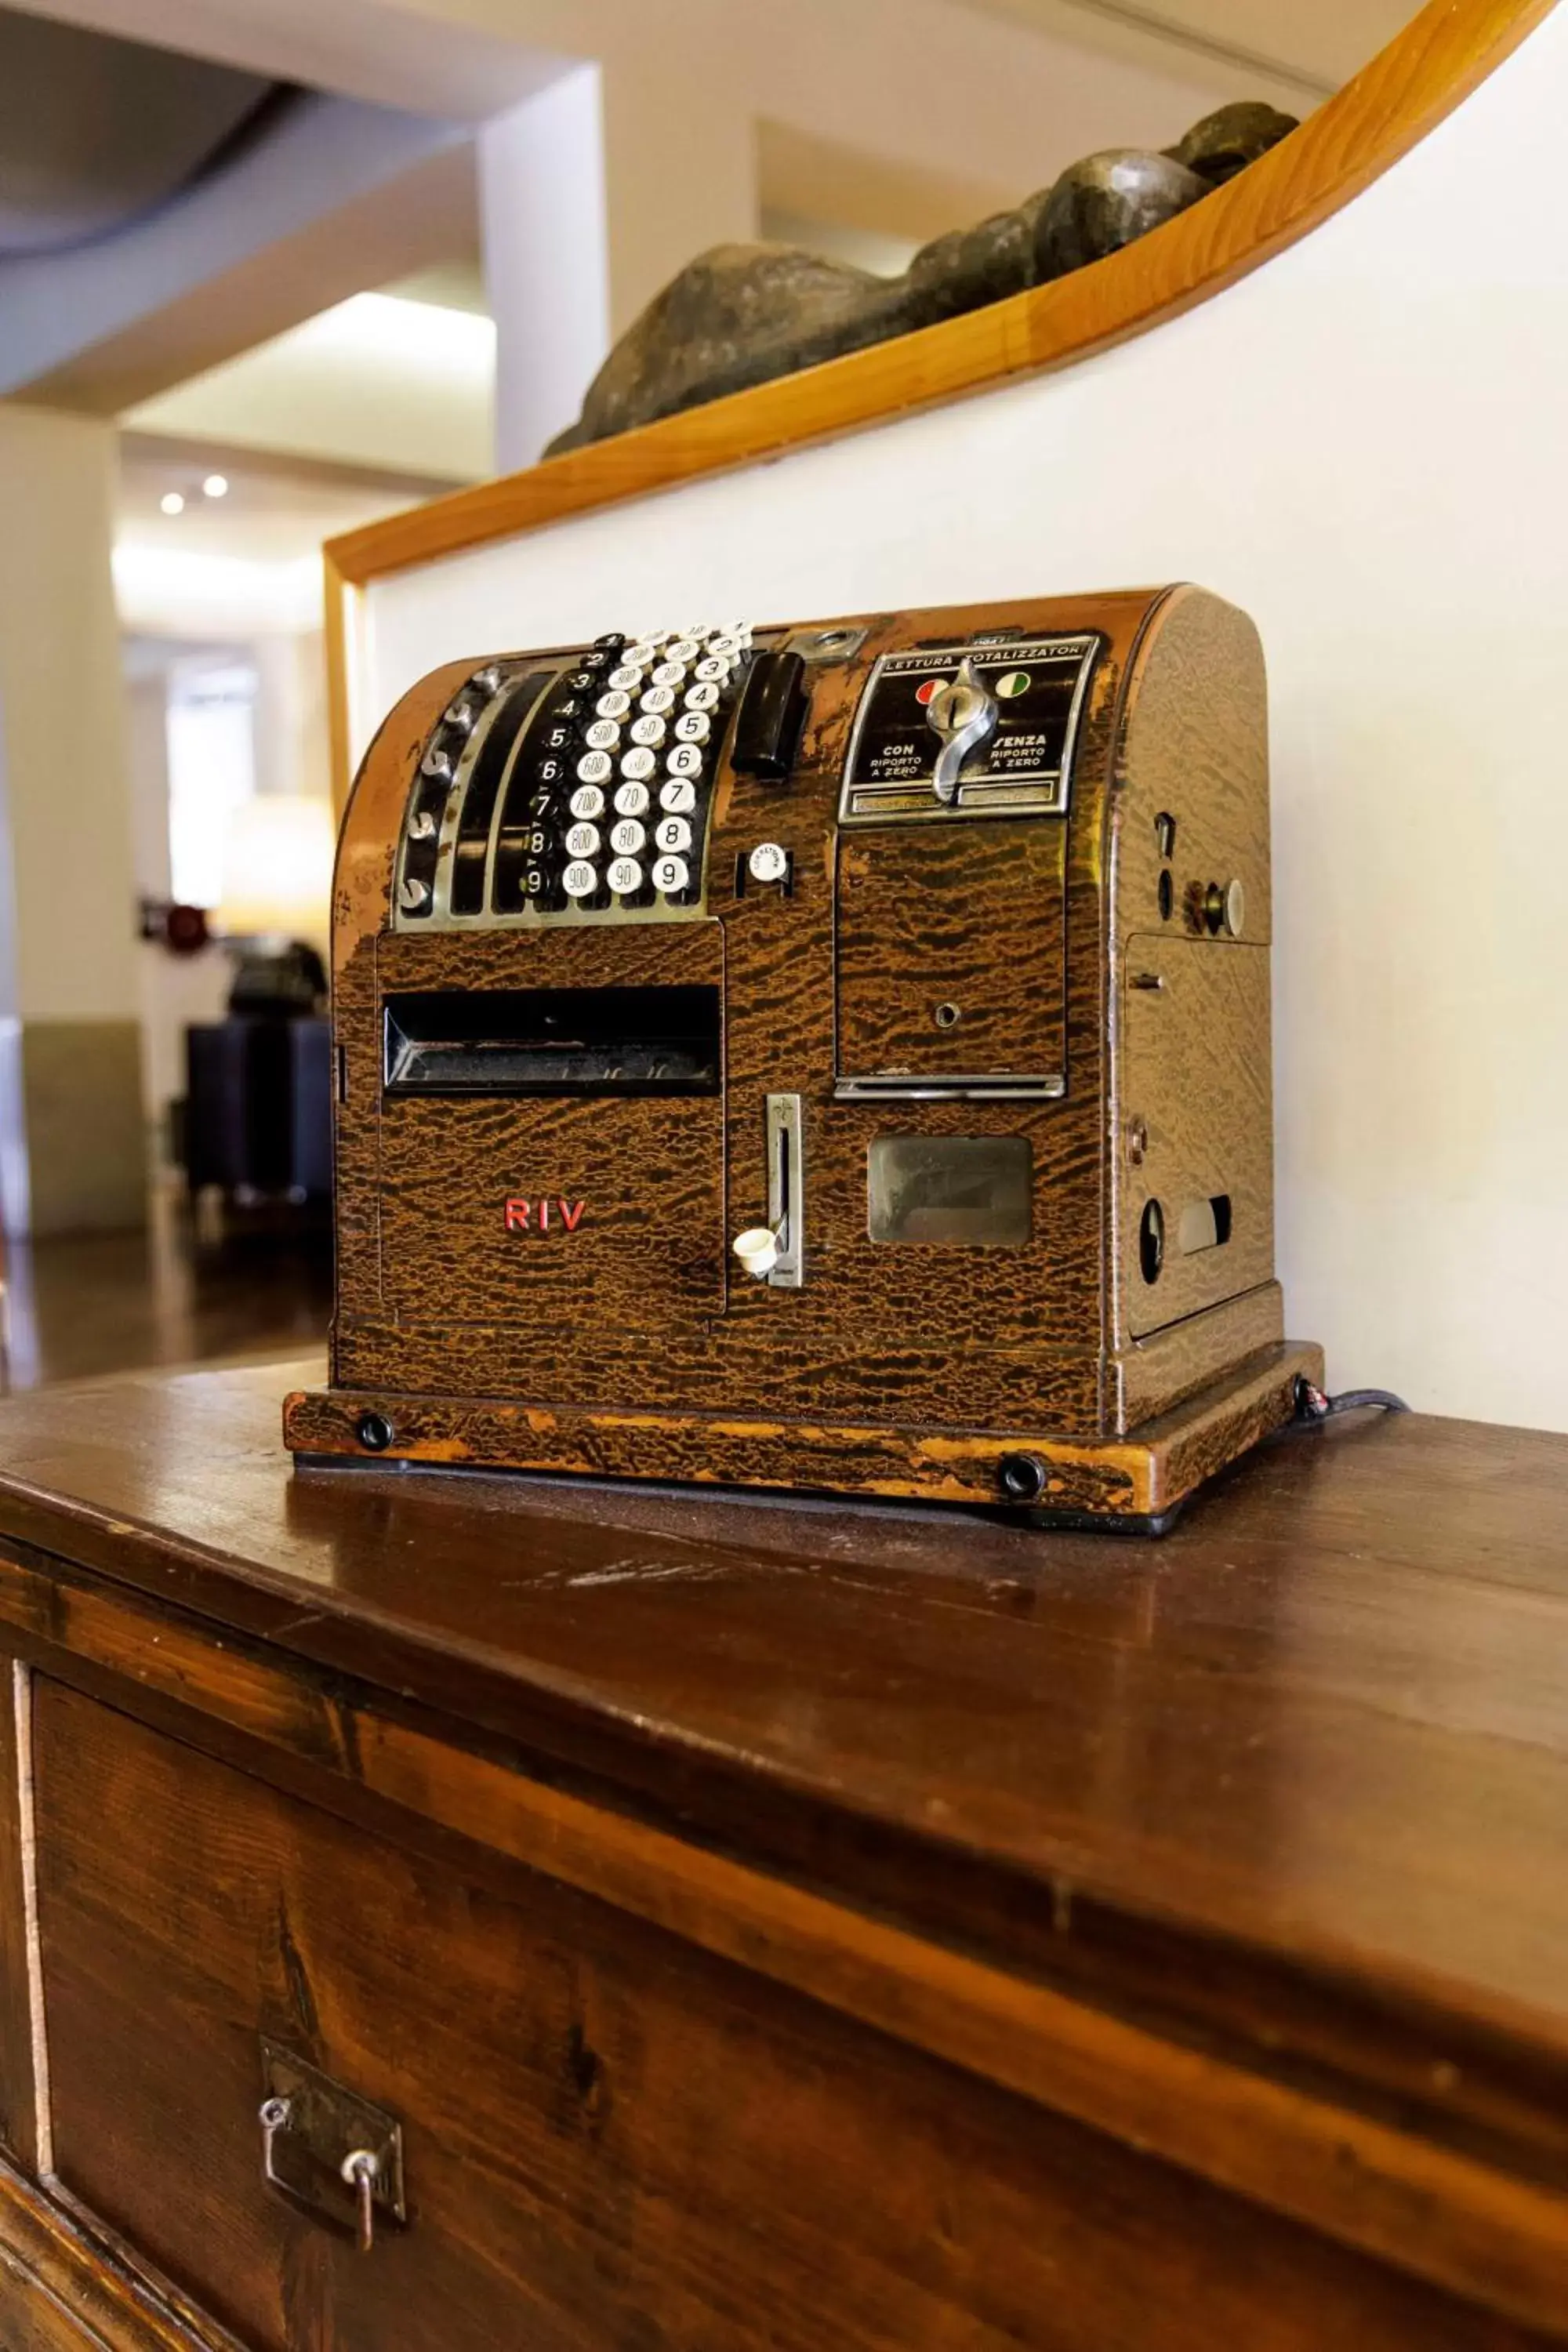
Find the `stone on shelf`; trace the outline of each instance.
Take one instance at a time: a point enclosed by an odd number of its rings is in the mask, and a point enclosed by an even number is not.
[[[885,277],[790,246],[726,244],[698,256],[654,299],[617,341],[589,387],[579,418],[549,446],[553,456],[1005,299],[1104,257],[1162,225],[1235,175],[1297,126],[1293,119],[1263,103],[1226,105],[1194,126],[1177,146],[1163,152],[1118,148],[1085,157],[1017,207],[928,242],[899,277]]]

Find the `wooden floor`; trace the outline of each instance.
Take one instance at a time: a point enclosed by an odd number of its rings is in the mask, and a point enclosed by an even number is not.
[[[296,1353],[323,1339],[331,1306],[331,1234],[324,1222],[312,1233],[278,1219],[223,1220],[211,1202],[195,1220],[180,1189],[157,1194],[143,1232],[84,1235],[5,1245],[5,1307],[3,1388],[15,1391],[123,1370]]]

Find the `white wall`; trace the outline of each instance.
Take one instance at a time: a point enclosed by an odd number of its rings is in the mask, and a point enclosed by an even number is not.
[[[512,471],[535,461],[552,437],[572,420],[609,343],[612,300],[602,78],[597,67],[584,65],[483,128],[476,142],[484,270],[489,304],[496,324],[494,457],[497,470]]]
[[[1325,1340],[1333,1383],[1386,1382],[1433,1411],[1568,1429],[1568,1247],[1561,1202],[1568,1155],[1568,1005],[1561,948],[1568,881],[1556,821],[1568,801],[1568,260],[1558,161],[1568,87],[1568,9],[1560,10],[1420,148],[1315,234],[1227,292],[1135,341],[1053,375],[391,579],[370,592],[363,708],[376,710],[438,659],[705,611],[804,617],[878,606],[1195,577],[1255,614],[1270,657],[1274,763],[1279,1251],[1291,1332]]]
[[[133,884],[119,640],[110,571],[118,452],[112,426],[6,404],[0,406],[0,730],[3,735],[16,883],[16,1010],[25,1020],[126,1018],[134,994]]]
[[[254,731],[256,788],[259,793],[331,798],[323,648],[319,632],[268,632],[229,655],[255,665],[257,676]],[[162,1130],[170,1101],[185,1091],[185,1027],[222,1018],[235,972],[230,955],[216,942],[193,956],[174,957],[162,944],[148,942],[137,951],[144,1094],[150,1113]],[[172,641],[162,662],[156,639],[141,641],[137,670],[126,688],[131,795],[134,819],[137,888],[153,898],[166,898],[172,889],[169,848],[170,795],[166,735],[170,689],[181,676],[204,667],[203,656]]]
[[[211,945],[194,957],[174,957],[163,944],[142,941],[136,950],[143,1098],[162,1145],[168,1103],[184,1092],[184,1029],[189,1023],[220,1018],[233,971],[221,949]],[[156,900],[168,898],[170,887],[167,735],[168,673],[160,667],[127,681],[125,692],[130,788],[137,890]]]
[[[135,1034],[137,955],[124,713],[110,558],[116,485],[114,432],[97,423],[0,404],[0,761],[5,837],[0,881],[0,1219],[8,1235],[134,1225],[143,1213],[145,1142]]]
[[[331,799],[331,784],[325,658],[321,634],[312,631],[295,635],[258,636],[250,649],[259,676],[255,726],[258,792]]]

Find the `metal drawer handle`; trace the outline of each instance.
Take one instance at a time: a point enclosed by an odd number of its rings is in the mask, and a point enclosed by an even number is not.
[[[275,2168],[275,2146],[278,2135],[287,2128],[290,2112],[289,2102],[284,2097],[273,2095],[264,2101],[259,2111],[259,2120],[263,2135],[263,2162],[264,2177],[270,2186],[282,2186]]]
[[[355,2189],[358,2248],[363,2254],[373,2251],[374,2240],[374,2190],[380,2173],[380,2162],[374,2152],[365,2149],[351,2151],[341,2167],[342,2179]]]

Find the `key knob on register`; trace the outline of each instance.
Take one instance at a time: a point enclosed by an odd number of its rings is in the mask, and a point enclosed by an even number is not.
[[[781,1255],[782,1238],[780,1231],[772,1227],[760,1226],[747,1229],[734,1238],[731,1245],[733,1252],[746,1271],[758,1279],[765,1279],[778,1262]]]
[[[975,674],[972,657],[965,655],[955,677],[937,689],[927,707],[928,722],[942,740],[932,779],[936,798],[946,806],[954,801],[964,758],[992,735],[997,723],[999,704]]]

